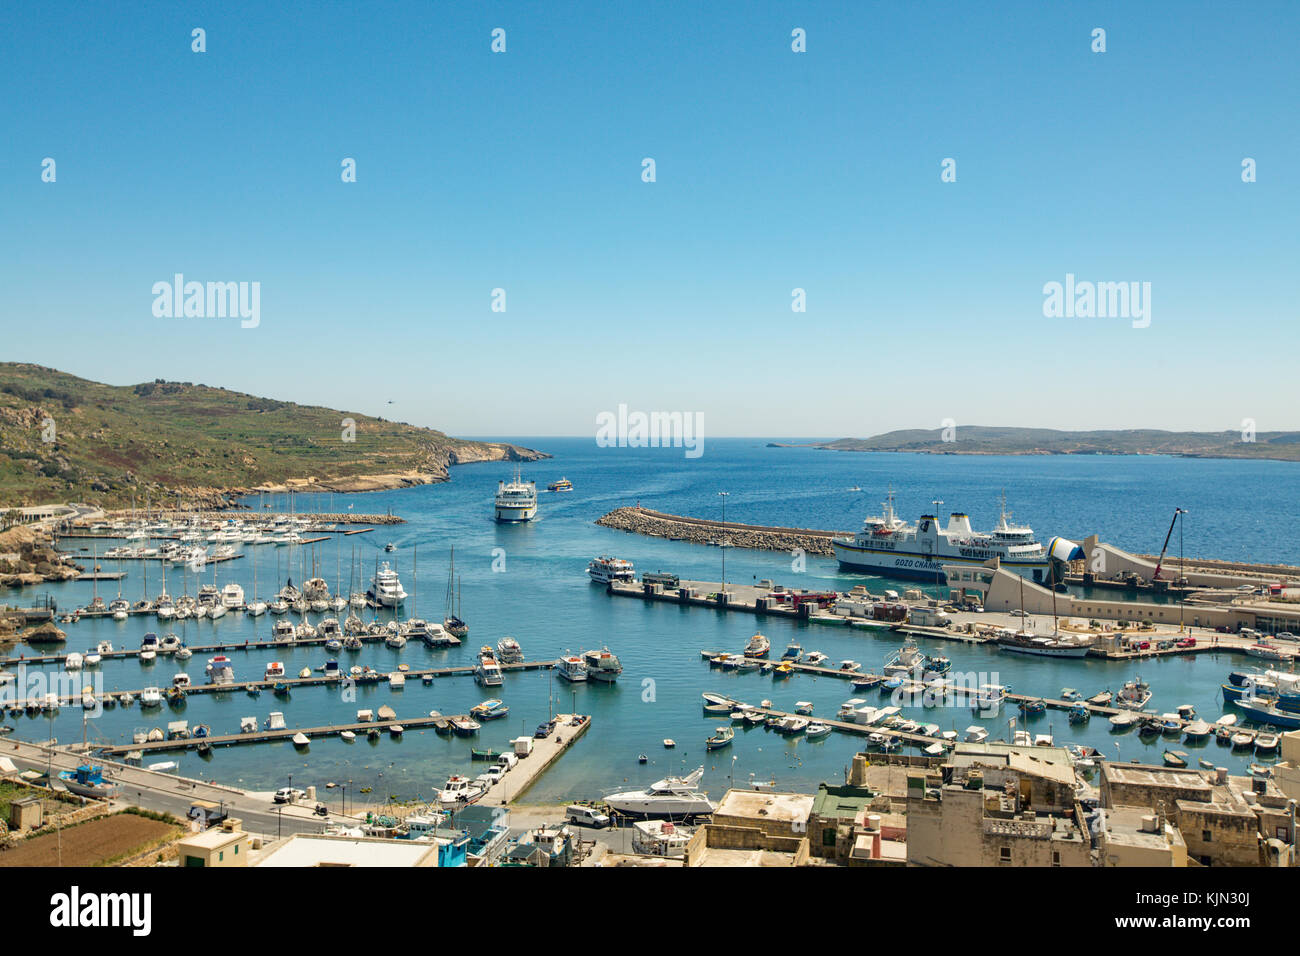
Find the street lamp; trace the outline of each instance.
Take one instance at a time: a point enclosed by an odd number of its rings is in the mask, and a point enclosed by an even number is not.
[[[725,594],[726,588],[725,559],[726,555],[725,539],[720,544],[720,549],[722,553],[722,569],[721,592]],[[721,491],[717,493],[722,499],[722,522],[724,526],[723,531],[725,536],[725,526],[726,520],[725,511],[726,499],[729,495],[729,492]]]

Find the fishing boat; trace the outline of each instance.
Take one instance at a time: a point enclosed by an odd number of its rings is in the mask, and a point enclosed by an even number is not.
[[[744,649],[743,654],[747,657],[751,657],[755,658],[768,656],[770,645],[769,639],[760,633],[755,633],[749,640]]]
[[[1276,751],[1279,746],[1279,738],[1277,734],[1270,732],[1260,732],[1255,739],[1255,749],[1257,753],[1271,753]]]
[[[781,657],[781,661],[792,662],[797,662],[801,659],[803,652],[802,646],[799,643],[791,641],[787,646]]]
[[[832,727],[828,724],[823,723],[819,721],[813,721],[808,724],[804,734],[807,739],[817,739],[828,736],[832,731]]]
[[[1269,637],[1261,636],[1258,641],[1245,649],[1247,654],[1259,658],[1278,661],[1290,661],[1295,657],[1294,652],[1276,645]]]
[[[503,752],[494,750],[489,748],[483,749],[471,748],[471,759],[479,761],[495,761],[501,756]]]
[[[1071,707],[1068,713],[1068,721],[1071,723],[1081,723],[1088,722],[1092,715],[1091,709],[1081,702]]]
[[[1123,711],[1113,715],[1109,719],[1111,729],[1117,731],[1123,731],[1131,729],[1133,725],[1137,723],[1139,718],[1136,714],[1130,711]]]
[[[1187,753],[1180,751],[1174,751],[1166,750],[1163,755],[1163,759],[1166,766],[1177,768],[1185,768],[1187,765]]]
[[[715,733],[706,739],[706,746],[708,750],[715,750],[728,746],[733,742],[735,734],[734,730],[729,726],[721,726],[716,728]]]
[[[776,729],[781,733],[785,735],[792,736],[804,733],[811,722],[807,718],[798,716],[788,716],[779,719],[776,725]]]
[[[145,708],[161,707],[163,700],[163,696],[160,687],[145,687],[140,694],[140,707]]]
[[[1021,700],[1018,705],[1019,710],[1027,716],[1034,716],[1042,714],[1046,711],[1046,703],[1040,699]]]
[[[1248,768],[1248,772],[1253,779],[1266,780],[1274,777],[1274,772],[1272,768],[1262,764],[1251,763]]]
[[[1148,683],[1144,682],[1139,675],[1133,680],[1126,682],[1121,689],[1115,701],[1115,706],[1121,709],[1136,711],[1142,710],[1153,696]]]
[[[104,778],[102,767],[94,765],[80,765],[75,770],[63,771],[58,774],[58,778],[68,791],[79,796],[103,799],[113,799],[122,791],[119,783]]]
[[[1207,739],[1214,733],[1214,727],[1206,721],[1200,720],[1194,720],[1184,726],[1185,739],[1189,742]]]
[[[1232,747],[1235,749],[1243,749],[1253,747],[1255,740],[1254,735],[1244,731],[1232,735],[1231,740]]]
[[[789,677],[793,674],[794,670],[793,666],[786,660],[781,663],[776,665],[773,669],[773,677],[776,679],[785,679]]]
[[[596,650],[588,650],[582,654],[582,659],[586,667],[589,679],[600,682],[613,683],[623,671],[619,658],[606,647]]]

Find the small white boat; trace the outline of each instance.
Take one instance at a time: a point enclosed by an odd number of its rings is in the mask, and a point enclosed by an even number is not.
[[[354,741],[356,736],[355,733],[349,730],[345,730],[340,733],[340,737],[345,741],[350,742]]]
[[[989,735],[987,729],[979,725],[970,725],[966,730],[966,734],[965,738],[967,742],[976,743],[981,743],[987,740]]]
[[[675,748],[675,741],[671,738],[665,738],[663,741],[663,745],[665,749],[671,749]]]
[[[809,723],[805,731],[805,736],[809,739],[815,739],[827,736],[831,733],[832,729],[830,725],[815,721]]]
[[[309,739],[305,734],[298,732],[293,735],[292,741],[296,747],[307,747],[309,744]]]

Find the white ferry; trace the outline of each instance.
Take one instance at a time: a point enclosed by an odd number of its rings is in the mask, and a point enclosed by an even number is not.
[[[375,573],[366,594],[367,601],[375,606],[390,607],[397,607],[402,605],[407,595],[396,572],[392,570],[386,561]]]
[[[626,560],[602,556],[589,562],[587,572],[594,583],[607,584],[616,581],[632,581],[634,577],[634,568],[632,562]]]
[[[1050,564],[1049,555],[1059,539],[1053,539],[1051,547],[1046,548],[1035,539],[1031,527],[1012,525],[1004,504],[998,524],[991,533],[974,532],[966,513],[951,513],[946,528],[941,528],[935,515],[924,514],[914,526],[898,518],[894,511],[894,496],[891,490],[884,505],[884,515],[865,518],[862,530],[851,539],[832,539],[833,550],[842,567],[896,577],[946,581],[943,564],[980,565],[997,556],[1001,566],[1037,582],[1047,581]],[[1071,548],[1063,556],[1074,556]]]
[[[537,512],[537,494],[535,482],[525,482],[521,480],[519,471],[517,468],[511,482],[500,481],[495,499],[495,518],[498,522],[507,523],[527,522],[533,519]]]

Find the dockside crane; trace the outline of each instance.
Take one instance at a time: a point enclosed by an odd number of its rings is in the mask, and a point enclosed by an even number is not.
[[[1175,508],[1172,520],[1159,556],[1155,570],[1152,578],[1153,582],[1161,580],[1160,576],[1163,562],[1174,528],[1179,516],[1187,513],[1185,509],[1179,508]]]

